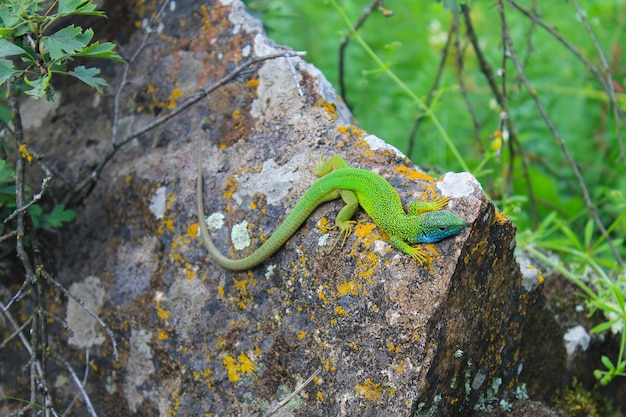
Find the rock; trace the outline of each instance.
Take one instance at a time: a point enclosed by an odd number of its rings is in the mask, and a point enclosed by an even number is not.
[[[514,252],[515,226],[485,198],[477,181],[467,173],[448,174],[437,180],[421,172],[398,150],[358,128],[326,79],[316,68],[297,57],[272,59],[253,65],[165,124],[126,144],[107,166],[93,192],[78,209],[77,222],[62,231],[56,250],[60,280],[65,284],[95,282],[105,291],[100,310],[119,343],[120,359],[114,362],[110,341],[97,332],[89,344],[91,372],[86,388],[96,409],[104,415],[265,415],[312,375],[316,376],[281,409],[281,415],[320,416],[340,415],[357,416],[467,415],[475,409],[507,408],[516,397],[524,398],[525,346],[528,319],[541,309],[541,285],[525,286]],[[195,192],[198,152],[202,152],[206,215],[219,212],[224,226],[212,234],[221,251],[231,256],[243,257],[268,237],[315,178],[310,171],[315,158],[340,154],[355,166],[373,170],[389,180],[405,202],[442,195],[452,197],[449,208],[467,220],[471,227],[457,236],[425,247],[430,261],[420,266],[394,249],[366,215],[359,212],[353,235],[339,248],[337,233],[328,230],[342,204],[334,201],[318,209],[285,246],[261,266],[243,274],[223,270],[209,258],[198,236]],[[248,15],[240,0],[203,2],[191,1],[164,12],[161,28],[133,65],[127,88],[123,92],[118,139],[181,106],[187,99],[255,57],[285,52],[265,36],[260,22]],[[74,178],[99,161],[110,145],[113,97],[105,96],[92,108],[93,94],[70,84],[62,94],[63,102],[36,132],[47,141],[37,144],[66,178]],[[51,334],[51,347],[76,354],[69,360],[80,368],[80,351],[67,347],[68,335],[61,331]],[[144,33],[139,30],[130,34],[125,51],[135,51]],[[112,85],[120,82],[121,68],[108,66]],[[544,347],[536,345],[532,354],[541,355]],[[135,12],[150,15],[153,10],[137,8]],[[234,251],[231,240],[244,248]]]

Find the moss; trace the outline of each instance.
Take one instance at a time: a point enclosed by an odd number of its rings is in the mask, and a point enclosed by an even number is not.
[[[569,417],[619,417],[624,415],[613,410],[610,401],[595,390],[589,391],[584,388],[583,385],[574,378],[573,382],[568,386],[553,399],[553,402],[556,407],[566,412]]]

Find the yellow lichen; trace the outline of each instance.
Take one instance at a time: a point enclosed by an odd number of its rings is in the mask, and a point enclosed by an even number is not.
[[[391,387],[379,384],[372,382],[370,378],[366,378],[365,382],[359,384],[355,387],[355,391],[361,396],[371,401],[378,401],[384,392],[388,392],[391,396],[395,394],[395,389]]]
[[[395,167],[396,172],[407,177],[412,180],[416,181],[418,180],[422,180],[430,182],[434,182],[434,178],[426,174],[420,172],[412,168],[407,167],[403,165]]]
[[[20,144],[19,149],[20,154],[22,158],[23,159],[27,160],[29,163],[32,162],[33,157],[27,149],[25,144]]]
[[[353,280],[349,280],[342,283],[338,285],[337,290],[337,294],[339,297],[347,295],[357,295],[362,285]]]
[[[346,311],[342,306],[336,306],[334,310],[336,314],[341,315],[347,316],[349,315]]]
[[[237,190],[239,186],[239,185],[238,181],[233,177],[231,176],[227,178],[226,182],[226,186],[224,190],[224,195],[225,199],[229,200],[233,197],[232,196]]]
[[[255,371],[256,368],[254,364],[245,354],[246,353],[241,352],[236,360],[233,356],[226,356],[222,362],[227,371],[229,380],[232,382],[237,382],[242,375],[248,374]]]
[[[246,88],[257,88],[259,85],[259,80],[257,79],[251,79],[247,81],[245,85]]]
[[[396,369],[396,370],[398,373],[402,373],[404,369],[405,360],[403,358],[399,363]]]
[[[176,108],[176,104],[175,103],[176,99],[180,98],[184,94],[183,91],[175,87],[170,95],[169,101],[168,108],[172,110]]]
[[[320,98],[317,103],[315,107],[320,107],[324,109],[330,118],[332,120],[336,120],[338,115],[337,109],[335,104],[330,102],[325,101]]]

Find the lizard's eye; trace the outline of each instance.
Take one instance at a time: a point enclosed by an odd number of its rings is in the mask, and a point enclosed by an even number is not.
[[[443,231],[442,232],[447,230],[447,227],[445,226],[439,226],[439,231]]]

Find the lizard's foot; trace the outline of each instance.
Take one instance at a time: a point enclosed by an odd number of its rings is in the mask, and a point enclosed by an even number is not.
[[[410,245],[402,239],[396,236],[390,236],[390,242],[394,248],[395,248],[410,256],[419,264],[425,263],[427,259],[427,256],[425,252],[418,248]]]
[[[406,253],[410,256],[419,264],[425,263],[427,258],[427,256],[425,252],[415,247],[408,247],[411,249],[409,249],[404,253]]]
[[[312,173],[318,177],[320,177],[328,173],[329,172],[324,172],[326,163],[326,158],[323,156],[315,157],[310,154],[310,157],[314,164],[314,167],[310,169]]]
[[[343,247],[348,237],[352,234],[352,229],[353,231],[352,225],[356,224],[356,221],[352,220],[348,220],[340,223],[335,224],[340,230],[341,243],[341,247]]]
[[[408,210],[410,215],[418,215],[430,211],[435,211],[443,209],[447,204],[450,200],[450,197],[444,197],[428,202],[418,201],[414,201],[409,204]]]
[[[353,224],[356,224],[356,221],[350,220],[345,221],[340,221],[336,222],[335,226],[332,227],[332,229],[339,229],[339,237],[331,249],[332,250],[337,246],[337,242],[341,241],[341,247],[344,246],[347,239],[352,233],[353,228],[352,227]]]

